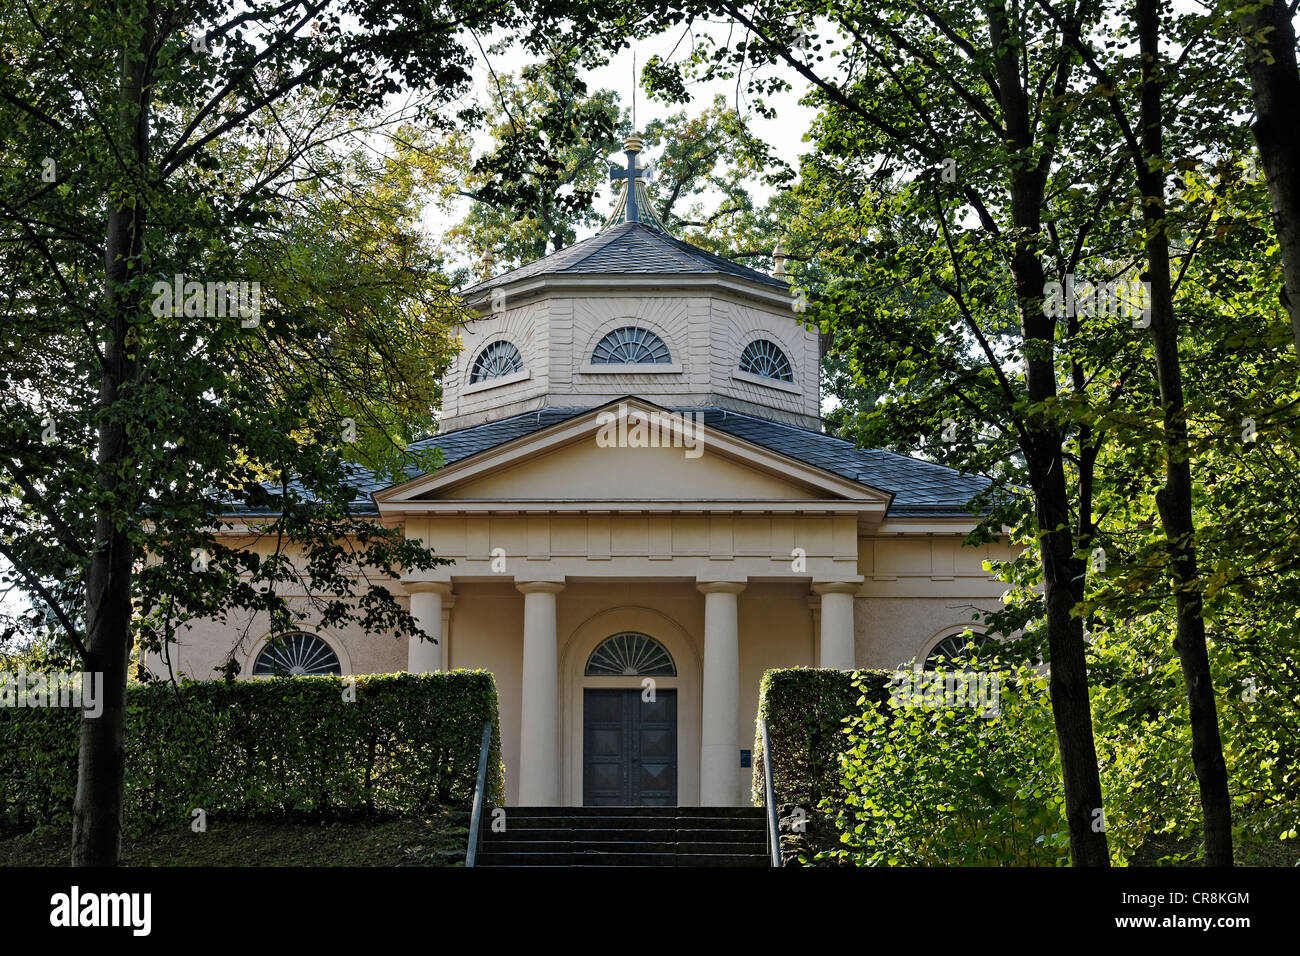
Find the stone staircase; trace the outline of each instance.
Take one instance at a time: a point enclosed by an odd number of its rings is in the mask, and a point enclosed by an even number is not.
[[[515,807],[506,809],[504,832],[492,832],[492,813],[485,813],[478,848],[477,866],[647,867],[768,867],[764,810],[756,807]]]

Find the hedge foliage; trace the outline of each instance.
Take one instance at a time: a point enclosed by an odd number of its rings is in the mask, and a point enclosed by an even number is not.
[[[845,720],[861,712],[858,698],[868,698],[877,705],[888,701],[891,672],[874,670],[851,672],[829,669],[794,668],[766,671],[760,685],[753,765],[753,793],[755,805],[764,805],[764,778],[761,721],[767,719],[773,754],[773,768],[777,807],[796,805],[810,812],[823,798],[840,790],[840,755],[847,747]],[[864,693],[854,685],[860,679],[870,690]]]
[[[998,672],[996,713],[904,693],[896,677],[904,672],[795,669],[767,671],[760,687],[759,718],[768,722],[783,850],[788,861],[870,865],[1054,865],[1065,861],[1068,849],[1061,807],[1060,771],[1045,683],[1034,671]],[[762,758],[754,760],[754,802],[764,804]],[[762,752],[761,730],[756,733],[756,755]],[[936,675],[960,683],[963,675]]]
[[[486,800],[500,804],[504,794],[504,769],[501,761],[497,689],[488,671],[455,671],[422,675],[401,674],[346,677],[300,677],[130,686],[128,694],[124,828],[134,834],[160,824],[187,822],[196,807],[213,814],[252,816],[289,812],[417,812],[440,806],[469,807],[473,798],[483,723],[493,722]],[[12,828],[45,828],[68,825],[76,786],[80,710],[0,708],[0,822]]]
[[[841,767],[841,791],[824,800],[820,810],[834,818],[840,845],[826,853],[836,861],[858,865],[960,866],[1057,865],[1068,863],[1068,839],[1063,809],[1064,799],[1046,678],[1027,667],[1017,671],[986,671],[978,675],[992,707],[977,707],[935,694],[933,701],[917,691],[901,691],[884,707],[866,707],[848,721]],[[940,671],[927,674],[926,694],[939,683],[974,685],[977,675]],[[859,685],[865,693],[875,687]]]

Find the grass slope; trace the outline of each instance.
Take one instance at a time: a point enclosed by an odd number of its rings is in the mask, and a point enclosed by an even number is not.
[[[449,810],[439,816],[353,819],[328,821],[293,819],[254,820],[209,818],[207,833],[193,833],[188,826],[161,828],[123,842],[122,863],[128,866],[452,866],[463,865],[468,828],[468,813]],[[0,866],[65,866],[69,864],[70,831],[0,836]]]

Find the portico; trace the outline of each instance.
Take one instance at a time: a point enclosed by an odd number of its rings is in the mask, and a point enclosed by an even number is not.
[[[412,594],[412,614],[440,644],[412,643],[408,667],[413,671],[482,666],[501,674],[503,653],[518,661],[518,731],[503,724],[507,761],[517,744],[517,801],[522,805],[580,804],[591,762],[584,758],[584,699],[575,689],[641,688],[642,673],[590,676],[583,668],[598,643],[614,634],[640,634],[661,646],[673,661],[673,675],[653,675],[656,690],[672,690],[676,798],[683,804],[739,805],[749,798],[741,751],[752,747],[753,692],[763,669],[774,666],[854,666],[854,595],[864,580],[857,572],[859,534],[879,526],[890,497],[756,448],[704,425],[700,435],[703,454],[689,459],[680,447],[624,448],[598,442],[603,416],[595,409],[499,450],[377,494],[381,517],[430,545],[454,564],[404,583]],[[447,607],[491,607],[491,624]],[[655,406],[629,398],[619,403],[649,416]],[[612,480],[625,496],[614,505],[605,498]],[[742,694],[742,657],[750,662]]]
[[[584,716],[589,691],[621,690],[643,700],[649,679],[656,695],[674,694],[672,722],[675,735],[672,765],[677,804],[731,806],[749,803],[749,771],[741,766],[741,751],[752,747],[756,691],[762,672],[772,666],[816,666],[815,646],[835,643],[818,638],[807,602],[810,586],[775,578],[739,581],[587,579],[572,581],[457,581],[454,589],[457,610],[440,634],[450,667],[489,667],[497,676],[503,703],[503,754],[507,762],[512,805],[583,805],[591,754],[584,753]],[[643,634],[668,653],[672,672],[613,674],[588,672],[593,653],[613,635]]]

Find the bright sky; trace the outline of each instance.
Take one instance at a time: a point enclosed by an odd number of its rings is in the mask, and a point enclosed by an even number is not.
[[[769,119],[758,115],[751,109],[743,87],[738,88],[735,80],[721,80],[687,87],[694,98],[690,104],[680,105],[651,101],[640,90],[636,94],[637,127],[643,129],[647,121],[683,111],[694,115],[709,106],[716,95],[724,95],[729,105],[749,119],[752,131],[772,146],[777,156],[794,166],[807,146],[803,140],[815,113],[798,102],[807,87],[802,79],[790,75],[795,89],[784,95],[768,98],[768,105],[777,109],[777,118]],[[679,29],[641,41],[614,56],[608,65],[588,72],[584,76],[590,90],[611,89],[618,93],[623,107],[631,108],[635,56],[636,72],[655,54],[667,59],[674,52],[680,58],[688,48],[689,40],[683,40]],[[491,67],[498,73],[517,73],[529,60],[516,50],[504,55],[492,57]],[[491,76],[486,63],[480,59],[477,67],[474,95],[485,105],[491,101]],[[470,200],[463,200],[463,204],[451,215],[431,214],[425,224],[437,234],[464,216]],[[614,193],[608,186],[595,200],[602,214],[612,208]],[[475,151],[485,151],[490,145],[489,137],[481,131],[474,131]],[[721,37],[726,31],[722,25],[712,25],[703,30],[696,26],[695,33],[709,32]],[[767,199],[767,190],[760,184],[754,184],[755,199]],[[642,156],[641,163],[652,164],[659,157],[650,152]],[[610,162],[624,163],[624,156],[611,153]],[[708,197],[716,201],[723,197]]]

